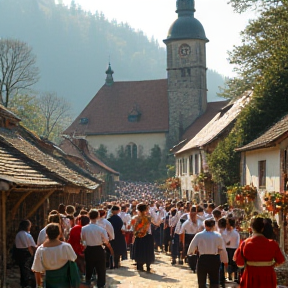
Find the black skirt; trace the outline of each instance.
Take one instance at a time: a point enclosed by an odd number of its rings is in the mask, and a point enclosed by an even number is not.
[[[155,261],[154,248],[154,240],[152,235],[148,233],[145,237],[141,238],[136,237],[133,246],[133,259],[138,263],[144,263],[149,265],[153,263]]]

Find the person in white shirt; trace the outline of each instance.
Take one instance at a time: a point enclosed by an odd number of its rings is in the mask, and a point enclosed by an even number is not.
[[[210,214],[205,213],[203,207],[201,205],[197,205],[197,218],[202,221],[203,226],[204,226],[203,222],[207,219],[214,217]]]
[[[90,285],[91,281],[91,278],[94,268],[96,269],[97,279],[97,287],[100,288],[105,287],[106,279],[106,261],[105,252],[102,246],[103,244],[109,248],[111,255],[115,255],[109,241],[108,235],[105,229],[97,225],[97,219],[99,214],[97,210],[91,209],[89,212],[90,223],[82,228],[81,235],[82,241],[86,247],[85,251],[86,271],[86,283]]]
[[[236,264],[233,260],[233,257],[235,252],[239,246],[240,242],[240,236],[238,232],[235,228],[235,219],[233,218],[227,218],[227,230],[226,235],[227,233],[226,242],[226,248],[229,262],[228,263],[228,270],[229,280],[232,280],[232,275],[234,272],[234,280],[235,282],[239,282],[238,275],[238,268]]]
[[[35,279],[34,275],[28,267],[30,268],[32,264],[33,258],[34,253],[36,249],[36,245],[33,238],[30,233],[31,226],[31,222],[28,220],[24,220],[20,222],[18,232],[16,235],[15,242],[16,251],[15,252],[15,257],[18,263],[20,270],[20,277],[21,287],[31,286],[35,287]]]
[[[165,253],[167,254],[169,250],[169,247],[171,247],[170,242],[171,244],[171,233],[169,224],[170,210],[171,208],[170,203],[167,203],[165,206],[165,212],[163,232],[163,244]]]
[[[228,258],[224,241],[220,234],[214,231],[215,221],[214,219],[208,219],[204,221],[205,225],[205,230],[196,234],[191,243],[188,249],[187,255],[195,254],[197,250],[199,254],[199,258],[197,268],[198,288],[206,288],[206,279],[208,274],[210,281],[210,287],[213,288],[219,287],[219,270],[221,261],[219,253],[222,253],[223,257],[222,262],[228,267]]]
[[[151,226],[152,234],[154,241],[154,248],[157,252],[159,247],[162,252],[161,237],[161,231],[160,227],[162,220],[162,213],[159,208],[160,208],[159,203],[156,202],[156,203],[154,207],[150,207],[150,211],[151,221],[152,222]]]
[[[188,257],[187,252],[190,244],[192,240],[196,234],[204,229],[203,224],[203,222],[197,218],[197,210],[196,206],[192,206],[190,211],[189,218],[185,221],[181,227],[180,232],[180,240],[183,244],[183,250],[182,257],[185,258],[185,262],[189,263],[189,265],[191,269],[195,273],[197,262],[197,257]]]
[[[44,242],[47,238],[46,229],[47,226],[40,231],[37,240],[37,246],[39,246],[44,243]],[[60,216],[59,214],[49,214],[48,219],[48,223],[56,223],[60,224],[61,221]],[[64,237],[61,237],[62,233],[62,229],[61,228],[60,235],[60,239]]]
[[[129,229],[127,228],[128,224],[131,220],[131,217],[128,213],[127,215],[127,210],[128,210],[126,205],[122,205],[121,207],[121,211],[118,215],[122,220],[123,221],[123,225],[122,230],[124,231],[128,231]]]
[[[171,243],[172,243],[171,252],[172,260],[171,264],[174,265],[176,264],[176,259],[180,257],[179,244],[179,235],[178,233],[176,234],[175,232],[176,226],[179,220],[179,216],[176,208],[172,208],[171,211],[169,218],[170,234],[172,240]],[[180,228],[179,230],[178,232],[180,232]]]
[[[99,217],[96,222],[96,224],[105,229],[108,235],[110,242],[112,239],[113,241],[115,237],[114,233],[114,229],[111,223],[105,218],[106,216],[106,211],[103,209],[98,209]]]
[[[68,274],[69,265],[68,261],[75,261],[77,257],[71,245],[68,243],[63,242],[59,240],[60,236],[60,225],[56,223],[52,223],[46,226],[47,239],[38,249],[37,249],[32,267],[32,271],[35,271],[36,281],[39,288],[41,284],[41,273],[46,272],[45,279],[45,288],[58,287],[70,287],[70,280]],[[80,277],[78,278],[79,282],[80,282]]]
[[[122,205],[121,207],[121,211],[118,215],[122,220],[123,221],[123,225],[122,230],[125,236],[126,247],[127,249],[130,245],[131,244],[129,240],[130,239],[131,229],[130,225],[131,219],[131,215],[127,213],[128,209],[127,205]]]
[[[214,215],[212,213],[213,211],[216,207],[214,203],[208,203],[208,205],[205,212],[206,212],[208,218],[209,215],[210,217],[210,218]]]
[[[108,235],[109,239],[109,241],[111,241],[115,239],[115,236],[114,229],[111,223],[105,218],[106,216],[106,211],[103,209],[99,209],[98,212],[99,214],[96,224],[105,229]],[[105,248],[106,254],[106,268],[109,268],[110,266],[110,252],[108,248],[107,247]]]
[[[215,231],[219,232],[218,222],[219,220],[222,216],[222,215],[221,211],[217,208],[213,210],[212,214],[215,221]]]
[[[174,236],[172,241],[172,245],[174,245],[175,243],[174,249],[172,252],[172,265],[176,264],[176,260],[177,256],[179,260],[178,263],[178,264],[182,265],[183,263],[183,256],[182,258],[183,252],[183,242],[180,242],[180,231],[183,224],[189,217],[189,213],[183,213],[182,215],[177,213],[177,218],[179,219],[176,225],[174,232]]]
[[[179,234],[181,235],[180,238],[182,240],[180,240],[183,244],[184,252],[182,256],[186,258],[187,254],[188,248],[192,240],[196,234],[204,229],[201,220],[197,219],[197,213],[196,206],[192,206],[189,214],[189,218],[185,221],[181,227]]]
[[[226,245],[227,241],[227,237],[226,222],[226,218],[223,217],[218,220],[218,231],[221,235],[224,241],[225,245]],[[220,286],[224,288],[225,288],[225,283],[226,279],[225,278],[225,269],[223,261],[220,266]]]

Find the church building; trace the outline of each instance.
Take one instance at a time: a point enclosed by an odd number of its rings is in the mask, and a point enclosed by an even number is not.
[[[107,148],[108,152],[116,156],[119,149],[123,147],[128,155],[134,158],[149,156],[152,148],[157,144],[162,151],[166,151],[183,140],[189,140],[201,129],[226,105],[226,101],[207,103],[206,48],[207,38],[202,24],[194,17],[195,9],[194,0],[176,0],[176,12],[179,16],[170,27],[167,37],[164,41],[167,47],[167,79],[136,81],[124,81],[118,82],[113,79],[113,71],[110,64],[106,72],[107,76],[105,83],[92,100],[64,133],[73,137],[84,138],[96,149],[102,144]]]

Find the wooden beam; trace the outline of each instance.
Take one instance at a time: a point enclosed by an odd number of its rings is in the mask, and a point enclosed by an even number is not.
[[[21,204],[33,191],[31,190],[27,192],[23,195],[22,196],[18,201],[13,208],[11,212],[12,218],[12,220],[14,220],[16,215],[16,213],[18,209]]]
[[[8,192],[2,191],[2,213],[2,237],[3,237],[2,241],[3,247],[2,246],[3,252],[3,264],[2,262],[3,267],[2,286],[1,284],[2,288],[6,288],[7,269],[7,254],[6,241],[7,236],[6,221],[6,193]]]
[[[25,218],[28,219],[32,216],[45,201],[45,200],[53,194],[57,189],[54,189],[52,190],[43,197],[36,205]]]

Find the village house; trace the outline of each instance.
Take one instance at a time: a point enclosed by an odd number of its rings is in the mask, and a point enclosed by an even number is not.
[[[202,200],[204,198],[211,198],[217,203],[221,202],[221,196],[218,192],[218,186],[214,185],[212,181],[207,181],[204,188],[204,176],[210,180],[211,176],[209,172],[209,168],[207,162],[207,155],[213,152],[219,142],[227,136],[231,130],[240,112],[249,102],[251,98],[252,92],[248,91],[238,99],[230,102],[231,103],[226,102],[226,106],[219,110],[210,122],[206,125],[187,142],[179,147],[176,146],[173,150],[175,155],[176,167],[176,177],[179,177],[181,181],[181,196],[189,200],[194,199]]]
[[[101,195],[102,197],[98,200],[103,200],[109,195],[114,194],[115,184],[119,182],[119,173],[105,164],[100,159],[96,157],[93,147],[89,144],[87,140],[79,138],[73,138],[67,135],[63,135],[64,139],[59,146],[67,155],[67,157],[71,158],[71,162],[76,162],[80,166],[91,173],[93,175],[97,176],[97,178],[102,180],[103,182],[101,186]]]
[[[279,121],[258,138],[244,146],[236,149],[236,151],[241,152],[241,185],[252,185],[257,188],[258,195],[255,204],[258,211],[263,211],[263,204],[265,204],[265,195],[268,193],[272,193],[279,192],[283,195],[288,189],[288,179],[287,175],[288,165],[287,153],[288,149],[288,114]],[[284,248],[285,246],[285,252],[288,253],[287,213],[277,213],[276,216],[277,221],[280,226],[281,235],[280,240],[280,246]],[[276,205],[276,202],[271,204]]]
[[[1,204],[0,223],[1,247],[0,254],[1,264],[0,268],[1,282],[3,288],[6,284],[6,272],[7,264],[11,262],[10,254],[9,252],[12,248],[19,223],[23,219],[30,219],[33,224],[32,236],[36,238],[40,230],[45,226],[48,213],[53,209],[57,209],[60,203],[68,204],[75,203],[88,207],[95,201],[101,199],[101,187],[102,181],[98,179],[88,171],[68,159],[69,158],[59,147],[48,141],[43,141],[36,135],[21,126],[19,118],[0,104],[0,182]]]

